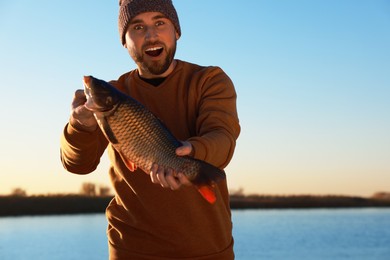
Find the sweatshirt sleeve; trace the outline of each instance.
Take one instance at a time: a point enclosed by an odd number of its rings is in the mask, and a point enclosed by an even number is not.
[[[240,129],[236,103],[237,95],[233,84],[229,77],[219,68],[212,67],[209,72],[205,74],[200,84],[198,114],[196,122],[196,128],[197,136],[192,137],[188,140],[193,146],[193,154],[195,158],[203,160],[223,169],[228,165],[233,155]]]
[[[108,144],[108,142],[99,128],[91,133],[85,132],[78,130],[68,123],[65,127],[60,142],[60,155],[63,166],[67,171],[78,174],[86,174],[90,173],[96,169],[100,161],[100,159],[103,153]]]

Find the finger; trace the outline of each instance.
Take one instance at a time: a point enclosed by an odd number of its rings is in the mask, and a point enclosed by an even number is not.
[[[157,179],[162,187],[167,188],[169,187],[169,185],[165,177],[165,171],[164,167],[160,166],[159,165],[157,172]]]
[[[193,149],[191,143],[190,143],[186,141],[184,142],[182,142],[182,146],[178,147],[175,152],[176,152],[177,155],[180,156],[190,155]]]
[[[84,91],[80,89],[79,89],[75,91],[72,104],[72,108],[74,108],[78,107],[82,105],[87,101]]]
[[[96,120],[92,111],[88,110],[85,106],[82,105],[72,109],[71,113],[71,117],[72,117],[76,120],[82,125],[89,126],[96,126]]]
[[[181,184],[179,180],[175,175],[173,169],[169,168],[166,171],[166,173],[165,178],[168,184],[172,190],[176,190],[180,188]]]
[[[93,112],[89,110],[83,105],[82,104],[80,105],[76,107],[75,107],[73,111],[78,115],[80,116],[78,117],[84,118],[88,118],[93,117]]]
[[[152,183],[156,183],[155,184],[159,183],[159,179],[158,181],[157,176],[158,165],[154,163],[151,168],[150,172],[150,176]]]
[[[77,89],[75,92],[74,97],[75,99],[79,99],[86,98],[85,91],[82,89]]]
[[[192,184],[185,174],[181,173],[178,173],[177,176],[177,180],[182,184],[180,185],[184,185],[188,186]]]

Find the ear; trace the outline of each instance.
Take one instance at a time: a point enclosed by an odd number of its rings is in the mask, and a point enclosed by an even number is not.
[[[176,30],[175,32],[176,40],[179,40],[180,38],[180,36]]]

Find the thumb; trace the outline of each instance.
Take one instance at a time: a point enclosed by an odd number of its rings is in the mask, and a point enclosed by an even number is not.
[[[181,146],[176,149],[176,154],[179,156],[183,156],[190,155],[192,153],[193,149],[192,144],[187,141],[183,141],[185,142],[182,142],[182,146]]]

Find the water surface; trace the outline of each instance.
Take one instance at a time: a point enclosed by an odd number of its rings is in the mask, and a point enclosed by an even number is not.
[[[390,209],[324,209],[302,210],[233,210],[233,216],[236,260],[268,259],[286,260],[291,259],[364,259],[390,259]],[[0,259],[4,260],[25,259],[41,260],[66,259],[92,259],[96,260],[108,258],[107,247],[106,229],[107,223],[104,214],[87,214],[85,215],[47,216],[31,217],[12,217],[0,218]]]
[[[236,243],[235,248],[237,259],[354,259],[390,259],[390,209],[369,209],[323,209],[301,210],[253,210],[233,211],[234,234]]]

